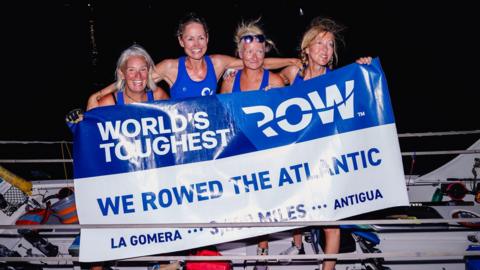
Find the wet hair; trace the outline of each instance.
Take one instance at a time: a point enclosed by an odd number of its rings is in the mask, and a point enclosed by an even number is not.
[[[300,46],[300,58],[304,67],[308,66],[308,57],[305,51],[318,34],[323,33],[330,32],[334,37],[334,51],[333,56],[329,64],[329,68],[331,68],[338,63],[337,44],[341,42],[344,46],[344,41],[341,32],[346,29],[344,26],[337,23],[329,18],[320,17],[316,17],[310,23],[309,27],[303,35],[302,40]],[[301,75],[304,76],[304,68]]]
[[[206,34],[207,38],[208,36],[208,27],[204,18],[200,16],[193,12],[189,12],[191,13],[186,14],[179,22],[177,29],[176,34],[177,37],[181,38],[185,30],[186,26],[192,23],[197,23],[202,25]]]
[[[264,32],[259,25],[260,18],[257,19],[252,21],[246,22],[242,21],[239,25],[236,30],[236,33],[234,37],[234,42],[237,44],[236,53],[238,56],[242,47],[242,43],[241,38],[246,35],[263,35],[265,36]],[[276,50],[277,50],[275,45],[273,41],[272,40],[265,37],[265,53],[269,52],[272,48]]]
[[[127,62],[130,57],[136,56],[143,57],[147,63],[148,71],[148,75],[147,86],[151,91],[157,88],[155,81],[153,79],[152,74],[155,68],[154,62],[151,57],[144,48],[139,45],[135,44],[124,50],[121,54],[117,62],[116,72],[115,73],[116,81],[115,85],[118,90],[123,91],[125,87],[125,79],[122,79],[120,75],[121,70],[124,69]]]

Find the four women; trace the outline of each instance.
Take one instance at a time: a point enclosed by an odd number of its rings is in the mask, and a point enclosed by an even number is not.
[[[155,82],[163,80],[170,86],[170,98],[175,99],[213,95],[217,93],[217,83],[227,69],[231,68],[240,69],[235,76],[226,77],[221,84],[220,94],[243,91],[262,90],[293,84],[329,73],[338,60],[337,51],[337,45],[340,38],[338,34],[343,28],[330,19],[322,18],[314,19],[302,39],[300,49],[301,67],[297,66],[298,60],[294,59],[271,59],[267,61],[272,68],[280,68],[286,66],[278,75],[264,68],[265,53],[274,45],[256,24],[259,20],[238,26],[235,37],[239,59],[224,55],[206,55],[208,40],[208,29],[204,20],[191,13],[180,22],[177,33],[178,42],[185,52],[185,56],[175,59],[167,59],[162,61],[155,66],[147,52],[139,46],[134,45],[123,52],[118,61],[116,70],[117,82],[92,95],[88,101],[87,110],[100,106],[150,101],[168,98],[168,94],[162,89],[156,86]],[[325,253],[338,253],[340,242],[340,230],[335,227],[324,228],[326,240]],[[299,254],[303,253],[302,236],[300,232],[294,232],[292,247],[280,254]],[[331,270],[335,268],[335,260],[323,262],[322,270]],[[259,247],[260,254],[268,249],[268,242],[260,242]],[[371,60],[370,56],[356,60],[361,64],[369,64]]]

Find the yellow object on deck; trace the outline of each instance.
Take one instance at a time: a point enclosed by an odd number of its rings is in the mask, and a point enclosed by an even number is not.
[[[32,189],[32,183],[26,180],[19,176],[18,176],[4,168],[4,167],[0,166],[0,178],[8,182],[12,185],[23,191],[25,193],[29,195],[31,195]]]

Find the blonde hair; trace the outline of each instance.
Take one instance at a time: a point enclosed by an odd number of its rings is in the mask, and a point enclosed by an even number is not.
[[[130,57],[135,56],[143,57],[147,64],[148,70],[148,74],[147,87],[151,90],[156,89],[157,85],[153,79],[152,74],[155,68],[154,62],[150,56],[144,48],[139,45],[135,44],[124,50],[117,61],[117,65],[115,73],[116,81],[115,86],[119,91],[123,91],[125,87],[125,80],[120,75],[121,70],[125,67],[126,63]]]
[[[264,35],[265,37],[265,53],[269,52],[272,48],[276,50],[276,47],[273,41],[269,39],[265,36],[264,32],[260,27],[258,24],[261,18],[252,21],[246,22],[242,21],[238,27],[237,27],[235,36],[234,37],[234,41],[237,45],[236,51],[237,57],[240,53],[241,48],[242,50],[241,38],[246,35]]]
[[[305,52],[307,47],[311,44],[318,34],[330,32],[334,37],[334,51],[333,56],[331,60],[328,64],[330,69],[338,63],[337,44],[339,42],[344,43],[343,37],[339,34],[345,29],[345,27],[328,18],[317,17],[312,20],[308,29],[304,34],[300,46],[300,58],[304,67],[308,66],[308,56]],[[304,76],[305,68],[301,72],[301,76]]]

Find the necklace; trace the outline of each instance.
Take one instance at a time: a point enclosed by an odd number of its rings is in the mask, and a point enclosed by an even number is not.
[[[143,101],[141,100],[139,101],[131,97],[127,92],[128,91],[124,91],[125,95],[132,101],[137,103],[141,103]]]

